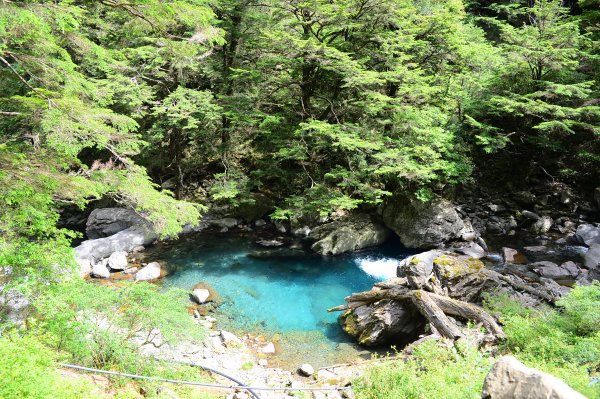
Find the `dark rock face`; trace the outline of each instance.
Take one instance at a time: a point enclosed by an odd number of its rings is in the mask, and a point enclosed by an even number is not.
[[[130,227],[140,225],[146,225],[149,223],[134,211],[130,209],[122,208],[103,208],[101,209],[95,209],[89,216],[86,225],[86,234],[89,239],[94,239],[111,236]]]
[[[382,300],[372,304],[361,306],[355,309],[346,311],[339,317],[339,321],[345,331],[350,335],[356,338],[361,345],[370,346],[377,346],[392,343],[404,344],[413,341],[423,331],[426,321],[414,306],[408,303],[400,303],[396,301]]]
[[[390,201],[383,210],[383,220],[386,226],[393,230],[400,238],[402,244],[408,248],[415,248],[428,249],[438,247],[446,242],[460,237],[465,224],[449,201],[442,199],[435,199],[427,203],[409,199],[398,196]]]
[[[309,238],[316,241],[310,249],[322,255],[337,255],[383,244],[389,237],[389,230],[371,216],[366,214],[352,215],[345,219],[331,222],[317,227],[310,232]]]

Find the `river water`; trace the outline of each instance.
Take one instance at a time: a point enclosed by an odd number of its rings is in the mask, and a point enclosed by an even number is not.
[[[397,261],[412,253],[396,241],[375,249],[334,257],[327,257],[298,251],[291,254],[277,250],[267,254],[253,242],[257,239],[251,233],[238,235],[214,233],[204,233],[179,240],[170,244],[156,246],[147,253],[147,259],[158,260],[170,271],[163,283],[165,287],[178,287],[190,291],[198,283],[207,284],[218,293],[220,305],[216,310],[217,327],[241,334],[261,335],[277,342],[278,354],[273,360],[285,363],[311,362],[316,366],[351,360],[358,356],[366,357],[371,354],[355,346],[337,324],[337,313],[327,313],[328,308],[344,303],[344,297],[352,293],[370,289],[374,283],[395,276]]]

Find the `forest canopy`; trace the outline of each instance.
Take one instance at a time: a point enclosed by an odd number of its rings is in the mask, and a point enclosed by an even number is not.
[[[286,218],[299,211],[325,216],[334,212],[376,206],[396,191],[409,191],[424,200],[468,179],[484,164],[506,160],[525,169],[543,168],[544,172],[593,187],[598,184],[599,151],[598,38],[600,15],[596,1],[474,2],[423,0],[305,0],[190,0],[16,1],[0,2],[0,264],[13,264],[25,275],[33,271],[45,275],[67,255],[74,232],[56,227],[61,210],[68,206],[84,207],[91,201],[105,197],[134,208],[147,217],[163,237],[176,235],[183,225],[197,223],[206,203],[223,203],[234,206],[253,201],[256,192],[268,196],[275,206],[274,218]]]

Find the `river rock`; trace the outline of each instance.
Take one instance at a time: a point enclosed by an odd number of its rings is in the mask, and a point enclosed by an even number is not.
[[[434,199],[426,203],[415,199],[410,199],[400,196],[396,196],[385,205],[382,216],[384,223],[398,235],[403,245],[408,248],[417,248],[428,249],[437,247],[444,243],[460,236],[464,227],[464,223],[450,202],[443,199]]]
[[[532,233],[537,234],[543,234],[548,232],[551,228],[553,224],[553,219],[547,216],[542,216],[532,225],[531,229]]]
[[[315,371],[312,365],[308,364],[302,364],[299,368],[298,370],[301,375],[308,377],[314,374]]]
[[[316,241],[311,247],[312,250],[322,255],[336,255],[382,244],[386,241],[389,236],[389,230],[375,220],[372,216],[365,214],[355,214],[345,219],[331,222],[317,227],[310,232],[309,238]]]
[[[600,280],[600,244],[591,244],[589,249],[584,255],[584,262],[585,266],[590,270],[588,276],[590,280]]]
[[[600,227],[589,224],[583,224],[578,226],[578,227],[573,238],[577,243],[582,244],[587,246],[591,246],[593,244],[600,244]]]
[[[145,226],[134,226],[108,237],[94,239],[84,241],[74,249],[76,257],[81,269],[82,276],[88,275],[91,270],[90,264],[95,263],[100,260],[108,257],[113,253],[119,251],[129,252],[137,246],[150,244],[158,237],[152,229]]]
[[[482,399],[517,399],[521,398],[534,399],[585,399],[585,397],[571,388],[561,380],[551,375],[535,369],[527,367],[512,356],[504,356],[495,363],[485,379],[482,394]]]
[[[161,274],[161,265],[157,262],[151,262],[146,266],[139,270],[135,275],[135,281],[147,281],[154,280],[160,278]]]
[[[521,213],[521,215],[527,219],[533,220],[537,220],[536,221],[540,219],[540,216],[533,212],[527,210],[523,210]]]
[[[478,244],[474,242],[470,242],[468,245],[453,249],[455,252],[469,256],[476,259],[481,259],[487,256],[486,250]]]
[[[110,277],[110,272],[108,268],[107,267],[107,263],[102,261],[93,265],[91,273],[92,276],[97,278],[101,278],[105,279]]]
[[[274,343],[270,342],[269,342],[260,349],[260,352],[266,354],[272,354],[276,353],[276,349]]]
[[[203,304],[207,302],[209,300],[210,296],[211,295],[209,289],[198,288],[193,290],[191,295],[193,300],[199,304]]]
[[[86,234],[89,239],[95,239],[110,236],[134,226],[142,225],[149,226],[148,222],[133,210],[125,208],[102,208],[93,210],[88,217],[86,224]]]
[[[217,219],[213,220],[210,222],[212,225],[217,227],[230,229],[238,225],[238,219],[232,218],[220,218],[222,219]]]
[[[220,335],[225,346],[228,347],[233,347],[238,346],[242,344],[241,340],[235,335],[225,330],[220,330]]]
[[[357,340],[361,345],[370,346],[377,346],[387,344],[405,344],[414,340],[423,330],[426,323],[425,319],[411,303],[403,303],[387,300],[382,300],[371,304],[365,305],[343,312],[338,319],[344,331]]]
[[[127,256],[127,252],[123,251],[117,251],[113,253],[112,253],[108,259],[108,265],[110,269],[120,271],[120,270],[124,270],[127,268],[128,264]]]
[[[514,249],[506,247],[502,247],[502,255],[503,261],[504,263],[521,264],[526,264],[529,262],[528,261],[527,257],[518,251]]]
[[[570,261],[561,264],[560,266],[552,262],[546,261],[542,261],[531,264],[530,266],[536,273],[542,277],[551,279],[564,286],[572,286],[575,282],[580,273],[580,270],[574,262]]]

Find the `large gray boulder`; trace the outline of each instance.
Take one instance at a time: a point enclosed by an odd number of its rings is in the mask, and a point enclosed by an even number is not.
[[[578,227],[574,236],[575,241],[579,243],[587,246],[591,246],[593,244],[600,244],[600,227],[589,224],[583,224]]]
[[[388,202],[383,210],[383,220],[386,226],[393,230],[400,238],[401,243],[408,248],[415,248],[428,249],[438,247],[446,242],[460,237],[465,224],[449,201],[442,199],[435,199],[428,202],[423,202],[398,196]]]
[[[584,255],[584,261],[585,267],[589,269],[588,279],[593,280],[600,280],[600,244],[591,244],[589,249]]]
[[[371,347],[394,343],[405,344],[414,340],[422,333],[426,323],[425,319],[411,303],[405,303],[397,301],[382,300],[372,304],[364,305],[354,309],[348,310],[341,314],[338,320],[344,331],[354,338],[362,345]]]
[[[336,255],[382,244],[386,241],[389,236],[389,230],[371,216],[366,214],[355,214],[343,220],[334,221],[317,227],[310,232],[309,238],[317,242],[312,245],[311,249],[316,252],[323,255]]]
[[[134,226],[143,225],[149,225],[147,221],[133,210],[125,208],[102,208],[93,210],[87,219],[86,228],[86,234],[89,239],[95,239],[110,236]]]
[[[482,399],[586,399],[583,395],[574,390],[561,380],[551,375],[535,369],[527,367],[512,356],[504,356],[495,363],[486,378],[483,385]]]
[[[108,237],[89,240],[84,241],[74,249],[77,260],[80,266],[80,273],[85,276],[91,272],[91,265],[96,263],[101,260],[108,257],[115,252],[120,251],[130,252],[136,247],[142,245],[147,245],[154,241],[157,237],[156,233],[150,228],[143,226],[134,226]]]

